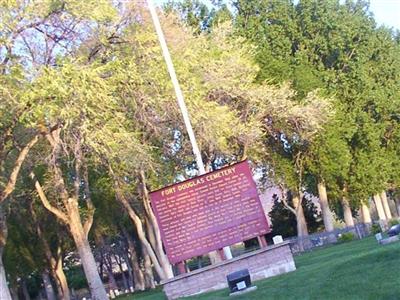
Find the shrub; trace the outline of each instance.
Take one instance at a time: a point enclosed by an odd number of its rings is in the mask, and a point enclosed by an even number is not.
[[[380,233],[382,232],[381,228],[379,224],[373,224],[371,227],[371,233],[375,235],[375,234]]]
[[[397,219],[391,219],[389,222],[389,227],[399,224],[400,224],[400,221]]]
[[[341,242],[348,242],[354,240],[355,238],[354,234],[350,232],[346,232],[348,233],[344,233],[340,235],[339,234],[338,241]]]

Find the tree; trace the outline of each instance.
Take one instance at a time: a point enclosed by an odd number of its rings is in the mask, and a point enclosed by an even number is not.
[[[262,1],[234,1],[238,13],[236,25],[238,32],[259,46],[257,55],[261,68],[259,79],[268,78],[277,83],[290,79],[301,100],[309,91],[317,87],[321,88],[329,95],[334,97],[335,116],[332,122],[327,122],[320,138],[314,141],[308,166],[317,178],[316,182],[322,187],[326,187],[331,196],[340,198],[346,210],[348,225],[352,225],[351,207],[359,207],[369,195],[379,192],[388,178],[389,155],[384,155],[386,146],[382,142],[386,132],[392,132],[393,125],[390,121],[397,110],[393,104],[397,102],[399,89],[395,79],[399,74],[391,66],[399,64],[393,33],[384,28],[377,28],[368,8],[368,4],[363,1],[348,1],[343,3],[334,0],[318,3],[311,1]],[[333,151],[329,148],[335,141],[341,146]],[[342,158],[337,167],[333,168],[337,161],[337,156]],[[331,228],[331,222],[327,220],[327,227]]]
[[[110,96],[110,89],[101,76],[106,69],[102,67],[80,66],[68,62],[58,69],[47,69],[42,75],[35,80],[34,87],[31,97],[43,103],[29,118],[42,118],[51,127],[58,128],[45,136],[49,145],[46,150],[50,152],[50,158],[44,162],[47,167],[46,175],[51,186],[43,187],[43,178],[36,178],[35,173],[30,174],[40,199],[45,207],[67,226],[78,250],[93,299],[106,299],[106,293],[98,273],[94,258],[88,240],[88,234],[93,222],[94,208],[91,198],[87,167],[90,152],[102,151],[102,139],[111,139],[113,126],[112,122],[118,115],[117,103]],[[83,216],[79,206],[80,201],[85,203],[86,208]],[[49,200],[50,195],[53,199]]]
[[[274,203],[271,210],[268,214],[270,218],[272,226],[272,235],[282,235],[284,238],[296,236],[297,234],[297,222],[294,214],[289,211],[278,195],[274,194],[272,199]],[[317,211],[317,209],[313,202],[306,197],[303,199],[302,204],[304,212],[308,227],[311,233],[317,232],[321,227],[322,223],[321,216]],[[293,197],[290,195],[284,197],[288,197],[287,203],[292,206]]]
[[[0,74],[0,168],[0,222],[2,225],[0,227],[0,288],[3,299],[11,299],[8,290],[5,277],[5,272],[3,268],[2,257],[7,238],[7,231],[6,214],[4,211],[4,203],[14,190],[16,186],[18,177],[23,164],[31,150],[39,140],[39,134],[34,125],[30,126],[23,123],[23,113],[29,110],[29,104],[25,97],[27,83],[20,74],[18,68],[14,68],[15,76],[9,76],[4,74]]]

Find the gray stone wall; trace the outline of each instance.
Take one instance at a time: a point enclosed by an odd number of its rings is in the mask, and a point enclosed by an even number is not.
[[[162,282],[165,293],[169,300],[201,293],[226,288],[227,284],[226,276],[230,273],[243,269],[248,269],[250,273],[252,281],[258,280],[293,271],[296,269],[289,243],[282,243],[280,244],[266,247],[253,252],[241,255],[230,260],[221,262],[186,274],[179,275],[171,279]]]

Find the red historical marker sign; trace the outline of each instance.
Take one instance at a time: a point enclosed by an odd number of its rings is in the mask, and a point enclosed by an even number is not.
[[[150,195],[152,206],[160,228],[161,234],[167,255],[171,263],[175,263],[219,249],[269,232],[269,227],[259,199],[255,183],[247,160],[210,173],[154,191]]]

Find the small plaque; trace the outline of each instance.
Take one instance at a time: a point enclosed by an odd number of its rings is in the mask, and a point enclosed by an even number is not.
[[[276,235],[278,236],[274,236],[273,239],[274,244],[278,244],[283,242],[283,239],[281,235]]]
[[[242,290],[246,288],[246,284],[245,281],[241,281],[236,284],[238,290]]]

